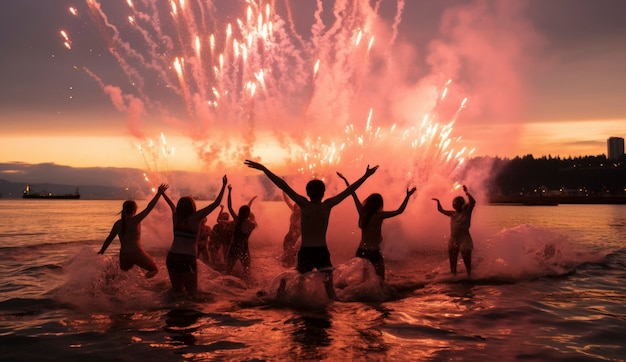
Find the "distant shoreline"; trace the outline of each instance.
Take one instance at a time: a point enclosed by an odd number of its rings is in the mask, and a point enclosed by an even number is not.
[[[562,204],[626,204],[626,195],[606,196],[591,195],[587,196],[521,196],[493,196],[489,197],[489,204],[511,204],[547,206]]]

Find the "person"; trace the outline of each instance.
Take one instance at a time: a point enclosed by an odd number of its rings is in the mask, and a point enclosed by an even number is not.
[[[456,275],[458,254],[461,253],[466,269],[467,276],[470,277],[472,269],[471,258],[473,247],[473,242],[469,232],[471,221],[472,212],[477,202],[468,191],[467,187],[463,184],[463,190],[468,199],[467,204],[462,196],[458,196],[453,199],[452,205],[454,210],[447,210],[443,209],[439,199],[435,198],[431,199],[437,202],[437,208],[440,213],[450,217],[451,232],[448,243],[448,248],[450,267],[452,274]]]
[[[153,259],[143,250],[141,239],[141,222],[151,211],[157,203],[159,198],[162,196],[169,186],[166,184],[161,184],[158,188],[157,192],[147,205],[145,209],[136,214],[137,206],[136,202],[132,200],[128,200],[123,203],[120,219],[114,223],[108,236],[105,240],[98,254],[103,254],[117,235],[120,241],[120,247],[119,260],[121,270],[126,271],[130,270],[135,264],[146,271],[145,275],[147,279],[154,277],[158,272],[157,266]]]
[[[209,240],[209,251],[211,264],[216,267],[222,267],[226,263],[228,251],[231,242],[234,229],[234,223],[230,220],[230,216],[228,212],[223,212],[224,206],[220,204],[220,211],[217,218],[216,223],[212,228]],[[222,260],[219,259],[218,254],[221,247],[222,251]]]
[[[382,234],[382,224],[384,220],[398,215],[404,212],[408,203],[410,197],[416,190],[415,186],[411,189],[407,188],[405,197],[402,203],[398,209],[394,211],[383,211],[383,197],[378,193],[374,193],[367,197],[362,204],[354,191],[352,194],[359,216],[358,224],[361,231],[361,240],[356,252],[356,257],[364,258],[370,261],[374,267],[377,275],[383,280],[385,279],[385,269],[384,260],[380,248],[383,239]],[[346,185],[350,185],[348,181],[342,174],[338,172],[338,176],[343,179]]]
[[[215,201],[200,210],[196,210],[196,205],[194,199],[188,196],[180,198],[175,206],[172,201],[165,193],[164,196],[172,211],[173,233],[174,235],[172,243],[166,258],[166,263],[171,284],[175,292],[182,294],[186,291],[188,295],[193,296],[197,291],[197,242],[198,234],[202,220],[214,210],[215,210],[222,200],[227,182],[227,178],[224,174],[222,181],[223,183],[220,191]]]
[[[299,206],[291,201],[285,192],[283,192],[283,199],[291,211],[289,227],[288,231],[283,240],[283,253],[281,259],[283,266],[288,267],[293,267],[296,263],[296,244],[301,235],[301,226],[300,222],[301,214]]]
[[[231,196],[232,186],[228,185],[228,196],[227,203],[229,211],[234,221],[233,237],[227,254],[226,263],[226,273],[231,274],[236,261],[239,260],[246,278],[250,276],[250,262],[249,239],[250,235],[257,225],[252,215],[250,206],[254,198],[250,201],[248,205],[242,205],[236,214],[232,206],[232,198]]]
[[[325,185],[323,181],[316,179],[307,182],[306,189],[308,199],[295,192],[284,180],[273,173],[262,164],[249,160],[245,160],[246,166],[263,171],[273,183],[283,191],[301,208],[301,223],[302,237],[301,246],[298,251],[296,268],[299,273],[305,273],[316,269],[324,274],[324,284],[328,297],[337,300],[333,285],[332,268],[326,237],[330,214],[333,207],[337,205],[363,184],[365,180],[376,172],[378,165],[372,168],[368,166],[364,175],[340,193],[323,201],[325,190]]]
[[[208,247],[209,239],[211,232],[211,227],[207,223],[207,219],[205,216],[200,223],[200,227],[198,233],[197,246],[198,250],[197,253],[197,257],[206,264],[210,263],[209,251]]]

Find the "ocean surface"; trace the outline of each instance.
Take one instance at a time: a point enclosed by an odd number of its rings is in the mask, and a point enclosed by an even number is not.
[[[194,301],[172,295],[164,261],[171,239],[171,222],[163,201],[143,223],[143,239],[145,250],[155,258],[160,270],[155,278],[146,279],[138,268],[120,272],[118,260],[119,240],[115,240],[104,255],[96,254],[121,210],[122,201],[0,199],[0,361],[183,361],[226,360],[245,361],[350,361],[626,361],[626,205],[581,205],[531,206],[477,205],[471,229],[474,240],[474,275],[468,281],[460,261],[458,277],[450,275],[446,249],[448,219],[436,212],[433,202],[421,210],[410,210],[384,224],[383,252],[387,268],[386,284],[379,284],[369,263],[353,258],[359,240],[353,203],[332,213],[328,240],[334,266],[334,282],[340,301],[327,301],[319,274],[310,273],[301,277],[278,262],[288,221],[287,207],[281,202],[260,202],[252,207],[260,226],[251,236],[252,279],[223,275],[218,268],[199,263],[199,295]],[[280,279],[288,281],[286,297],[274,298]],[[212,224],[217,213],[209,215]]]

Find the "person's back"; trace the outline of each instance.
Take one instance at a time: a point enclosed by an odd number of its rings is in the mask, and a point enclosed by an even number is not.
[[[382,234],[382,225],[385,218],[388,218],[381,212],[375,212],[368,221],[366,225],[361,226],[361,240],[359,248],[366,250],[376,250],[380,249],[380,246],[383,239]]]
[[[301,229],[302,247],[323,247],[327,246],[326,237],[332,206],[327,203],[319,202],[306,202],[308,203],[299,205],[301,210]]]
[[[118,220],[116,223],[116,227],[118,231],[118,235],[120,242],[120,252],[130,251],[134,251],[142,248],[141,241],[141,221],[131,218],[125,222],[124,230],[122,230],[122,220]]]
[[[465,204],[459,211],[455,210],[454,214],[450,216],[451,236],[457,238],[469,234],[469,230],[471,225],[471,218],[473,209],[473,205],[469,204]]]
[[[472,195],[468,192],[467,187],[463,184],[463,190],[468,198],[467,204],[462,196],[458,196],[453,199],[453,210],[447,210],[443,209],[440,202],[436,197],[432,199],[437,202],[437,208],[440,213],[450,217],[450,223],[451,231],[448,243],[448,249],[451,273],[456,274],[456,268],[458,253],[461,253],[466,269],[466,274],[470,277],[472,269],[471,257],[473,248],[473,241],[469,231],[471,224],[471,218],[476,202]]]
[[[158,200],[169,186],[166,184],[160,184],[158,191],[150,201],[144,210],[137,214],[137,205],[134,200],[127,200],[123,204],[120,220],[116,221],[98,253],[102,255],[116,236],[120,239],[120,251],[119,256],[120,264],[120,268],[125,271],[129,270],[135,265],[147,270],[146,277],[150,278],[157,274],[158,269],[153,259],[143,250],[141,240],[141,222],[150,212],[156,204]]]

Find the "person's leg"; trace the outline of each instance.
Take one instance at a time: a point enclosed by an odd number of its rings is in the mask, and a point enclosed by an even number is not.
[[[183,280],[181,276],[181,273],[177,271],[178,265],[178,261],[176,255],[169,252],[166,259],[166,264],[168,271],[169,278],[172,286],[172,288],[175,292],[180,294],[184,293],[184,287]]]
[[[143,251],[137,255],[136,262],[135,264],[147,271],[145,275],[147,279],[155,276],[158,272],[158,268],[156,264],[152,258],[146,253]]]
[[[185,273],[181,273],[181,276],[184,287],[190,296],[194,296],[196,293],[198,288],[197,287],[197,273],[195,272],[187,272]]]
[[[382,259],[373,264],[377,275],[384,281],[385,277],[385,269],[384,262]]]
[[[333,280],[333,273],[332,269],[328,269],[328,270],[323,271],[324,275],[324,284],[328,297],[333,300],[337,300],[337,297],[334,289]]]
[[[467,277],[471,276],[472,268],[471,261],[473,246],[473,241],[469,235],[463,239],[460,246],[460,250],[462,257],[466,269]]]
[[[249,250],[248,250],[244,252],[243,252],[241,256],[240,260],[244,273],[246,277],[250,276],[250,257]]]
[[[449,242],[448,248],[450,267],[452,274],[456,275],[457,271],[457,262],[459,250],[459,248],[455,240],[451,239]]]

